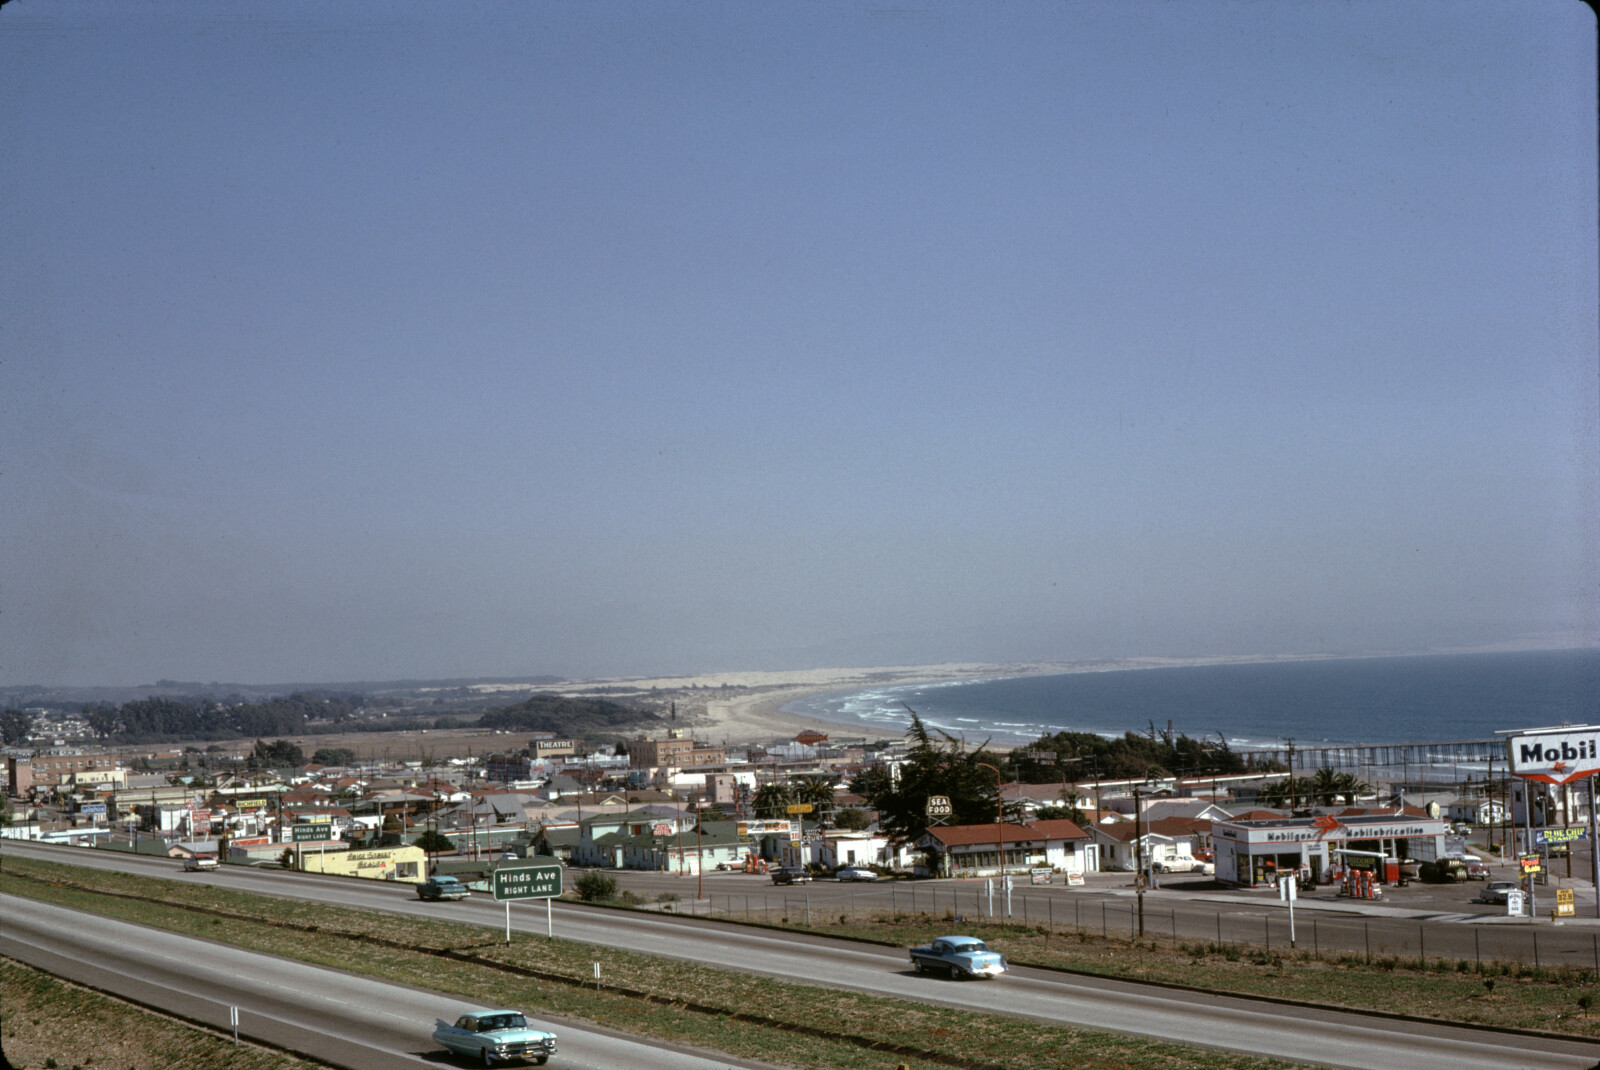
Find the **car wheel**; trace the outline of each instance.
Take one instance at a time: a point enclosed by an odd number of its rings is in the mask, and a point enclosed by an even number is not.
[[[947,966],[947,976],[952,981],[960,979],[960,973],[957,967],[953,966]]]
[[[493,1058],[488,1048],[485,1048],[481,1051],[483,1064],[486,1067],[492,1066],[493,1062]]]
[[[533,1060],[536,1065],[545,1065],[548,1061],[548,1055],[542,1055],[537,1057]]]

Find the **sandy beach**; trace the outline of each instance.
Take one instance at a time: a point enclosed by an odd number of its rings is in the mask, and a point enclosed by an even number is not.
[[[643,702],[664,711],[676,702],[679,723],[690,729],[695,738],[708,742],[736,744],[789,739],[808,728],[837,737],[874,737],[883,731],[855,723],[840,723],[780,712],[782,706],[812,695],[890,686],[1018,676],[1220,664],[1320,660],[1318,655],[1246,655],[1191,658],[1147,657],[1085,661],[994,663],[979,662],[776,671],[749,671],[677,676],[611,678],[569,682],[549,689],[563,694],[612,698],[624,702]],[[474,689],[491,690],[500,685],[481,685]]]
[[[678,722],[696,738],[707,742],[735,744],[787,740],[808,729],[845,737],[866,735],[871,731],[861,724],[833,722],[779,712],[784,705],[811,695],[891,685],[1019,675],[1067,670],[1035,663],[1021,664],[956,663],[935,665],[858,667],[783,671],[750,671],[678,676],[611,678],[569,682],[549,689],[564,695],[602,697],[631,704],[641,702],[664,711],[675,702]],[[475,690],[494,690],[499,685],[479,685]]]

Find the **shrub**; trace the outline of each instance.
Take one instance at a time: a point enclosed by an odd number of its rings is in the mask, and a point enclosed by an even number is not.
[[[580,898],[585,901],[609,900],[617,897],[618,883],[614,877],[594,871],[586,871],[576,881],[574,886]]]

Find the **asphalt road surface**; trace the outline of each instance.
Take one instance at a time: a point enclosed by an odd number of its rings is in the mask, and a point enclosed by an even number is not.
[[[0,897],[5,923],[0,929],[0,953],[51,973],[227,1031],[230,1007],[239,1007],[240,1035],[358,1070],[403,1067],[441,1068],[479,1064],[449,1055],[431,1041],[431,1030],[476,1007],[450,995],[368,979],[10,896]],[[757,1065],[705,1053],[693,1053],[561,1021],[535,1021],[558,1035],[558,1051],[551,1064],[591,1070],[716,1070]]]
[[[1576,888],[1579,917],[1556,923],[1546,913],[1555,901],[1554,887],[1538,888],[1538,921],[1505,917],[1505,907],[1475,903],[1487,882],[1413,886],[1390,890],[1383,901],[1348,900],[1325,887],[1300,899],[1295,906],[1295,936],[1299,949],[1486,961],[1495,959],[1600,970],[1600,920],[1595,917],[1594,894],[1586,884]],[[670,874],[623,871],[617,874],[620,884],[651,901],[663,894],[683,896],[683,910],[758,921],[803,916],[808,907],[814,917],[887,910],[981,917],[991,909],[981,880],[935,880],[853,883],[819,880],[801,886],[774,886],[769,878],[735,873],[709,872],[702,881]],[[1145,936],[1166,941],[1237,943],[1287,948],[1291,937],[1288,911],[1272,891],[1225,889],[1206,877],[1165,873],[1160,888],[1144,895]],[[1137,898],[1128,873],[1091,874],[1085,887],[1017,884],[1009,914],[1013,920],[1121,937],[1137,935]],[[993,910],[1005,915],[1004,895],[995,893]],[[1510,867],[1500,867],[1493,879],[1510,877]]]
[[[956,983],[912,974],[903,951],[800,934],[780,933],[703,920],[559,904],[554,911],[555,933],[561,937],[807,982],[1074,1026],[1109,1030],[1278,1057],[1292,1061],[1384,1070],[1399,1066],[1421,1070],[1505,1070],[1509,1068],[1587,1070],[1600,1061],[1600,1044],[1548,1040],[1449,1026],[1396,1021],[1368,1015],[1283,1006],[1244,999],[1177,992],[1147,986],[1019,968],[994,983]],[[231,866],[205,874],[184,873],[175,862],[119,853],[7,843],[6,852],[282,896],[502,927],[505,907],[481,896],[454,903],[421,903],[409,886]],[[512,905],[513,928],[541,934],[546,926],[542,905],[528,903]]]

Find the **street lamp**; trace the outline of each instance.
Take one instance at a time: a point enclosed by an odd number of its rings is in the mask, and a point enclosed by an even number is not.
[[[976,762],[975,765],[989,769],[995,773],[997,780],[997,841],[999,853],[999,872],[1003,882],[1005,874],[1004,845],[1003,794],[1003,784],[1000,771],[995,767],[987,763]]]

